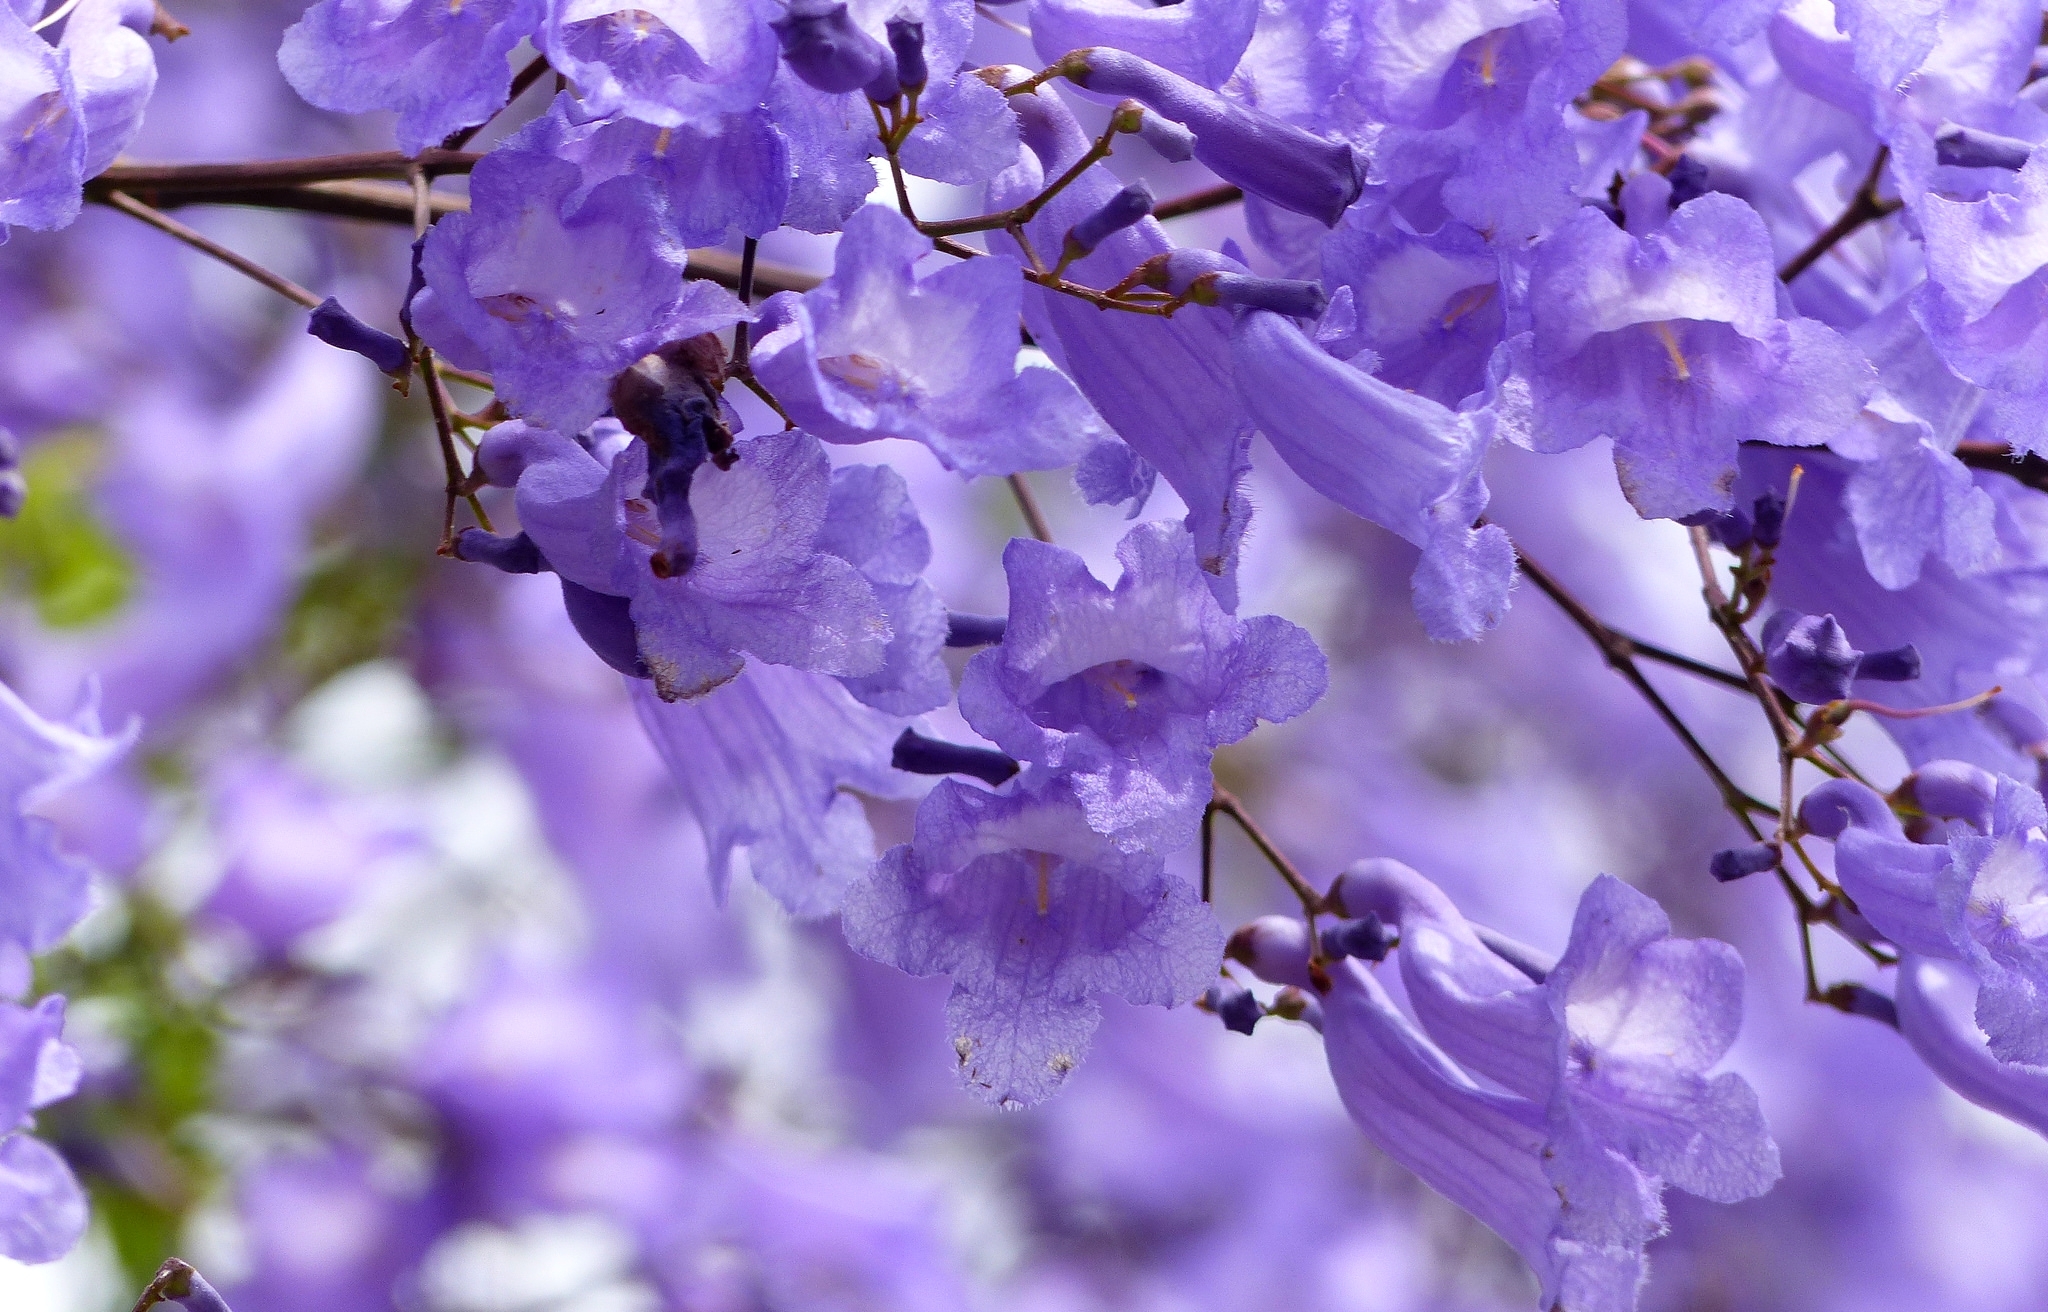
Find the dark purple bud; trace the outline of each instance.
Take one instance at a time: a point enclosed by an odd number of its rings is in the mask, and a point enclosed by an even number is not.
[[[1361,919],[1341,921],[1323,930],[1320,939],[1323,955],[1330,958],[1355,957],[1378,962],[1384,960],[1388,951],[1398,943],[1398,933],[1384,925],[1377,913],[1368,911]]]
[[[1937,132],[1935,140],[1937,162],[1942,165],[1969,168],[1994,168],[2017,171],[2025,165],[2033,149],[2033,144],[2024,140],[1948,123]]]
[[[410,355],[404,342],[399,338],[372,327],[355,317],[334,298],[330,296],[311,312],[308,328],[309,334],[332,346],[362,355],[383,372],[395,377],[405,375],[410,369]]]
[[[1780,854],[1776,845],[1768,843],[1739,848],[1727,849],[1715,853],[1710,860],[1710,874],[1719,882],[1732,882],[1748,876],[1775,868],[1779,864]]]
[[[1785,500],[1770,491],[1757,497],[1751,509],[1752,537],[1755,543],[1766,548],[1775,548],[1780,542],[1787,506]]]
[[[1981,831],[1989,833],[1997,785],[1997,776],[1979,767],[1957,760],[1938,760],[1919,767],[1906,781],[1907,792],[1921,811],[1935,818],[1960,820]]]
[[[886,25],[888,43],[894,56],[896,77],[902,89],[915,92],[922,89],[928,81],[928,71],[924,51],[924,29],[922,23],[905,17],[889,19]]]
[[[1363,181],[1351,148],[1231,101],[1136,56],[1103,46],[1070,53],[1063,62],[1068,75],[1078,86],[1110,96],[1135,98],[1163,117],[1189,128],[1196,138],[1192,155],[1222,178],[1282,208],[1313,217],[1333,227],[1362,190]]]
[[[1713,190],[1708,184],[1708,169],[1704,164],[1688,155],[1682,155],[1665,176],[1670,184],[1669,205],[1674,209]]]
[[[595,654],[612,668],[632,677],[648,679],[653,676],[641,656],[627,598],[588,589],[565,578],[561,582],[565,610],[578,633]]]
[[[1761,644],[1770,676],[1775,685],[1798,702],[1817,705],[1848,697],[1862,655],[1848,641],[1842,628],[1832,615],[1810,616],[1783,609],[1773,615],[1764,627]]]
[[[27,495],[27,484],[19,467],[20,449],[18,440],[9,429],[0,426],[0,517],[11,519],[18,515]]]
[[[1857,669],[1856,677],[1886,682],[1904,682],[1918,679],[1922,672],[1922,659],[1915,645],[1908,644],[1898,648],[1864,654]]]
[[[612,409],[624,427],[645,442],[648,450],[648,473],[641,495],[654,505],[661,523],[661,538],[649,564],[653,573],[662,578],[682,577],[696,564],[699,536],[690,497],[695,472],[706,462],[731,449],[731,436],[719,414],[717,390],[723,381],[724,355],[715,338],[705,336],[664,346],[619,375],[611,389]]]
[[[948,630],[944,645],[956,648],[988,646],[1000,643],[1006,634],[1007,616],[994,616],[948,611]]]
[[[513,536],[497,535],[478,528],[466,528],[456,536],[454,547],[455,558],[468,562],[485,564],[507,573],[530,574],[548,571],[550,567],[530,536],[523,531]]]
[[[1896,1029],[1899,1023],[1896,1005],[1892,998],[1860,984],[1845,982],[1830,987],[1823,995],[1828,1004],[1847,1014],[1854,1015],[1877,1021]]]
[[[1318,318],[1327,306],[1329,298],[1318,283],[1302,280],[1271,278],[1228,272],[1214,272],[1195,278],[1187,297],[1196,304],[1266,310],[1298,319]]]
[[[964,774],[979,779],[993,787],[999,787],[1017,774],[1020,767],[1016,760],[997,750],[947,742],[925,736],[907,727],[895,742],[892,753],[892,767],[905,772],[926,775]]]
[[[1062,254],[1063,258],[1076,259],[1091,253],[1111,235],[1137,223],[1152,212],[1154,197],[1149,187],[1140,182],[1125,186],[1101,207],[1075,224],[1066,237]]]
[[[1266,1015],[1265,1009],[1248,989],[1226,977],[1210,987],[1202,997],[1202,1006],[1222,1019],[1226,1029],[1245,1035],[1253,1035],[1257,1022]]]
[[[894,66],[889,50],[854,24],[844,0],[791,0],[783,17],[770,22],[780,42],[784,60],[797,77],[811,87],[831,95],[862,89],[887,72],[893,81]]]
[[[1893,837],[1903,837],[1903,832],[1896,816],[1882,797],[1869,787],[1851,779],[1830,779],[1816,786],[1800,801],[1797,816],[1807,831],[1833,841],[1851,826]]]
[[[1753,526],[1748,515],[1738,509],[1725,512],[1708,510],[1682,518],[1678,522],[1689,527],[1705,527],[1712,539],[1731,552],[1739,552],[1753,540]]]

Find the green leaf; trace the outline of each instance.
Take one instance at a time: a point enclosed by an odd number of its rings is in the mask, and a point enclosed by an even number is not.
[[[82,628],[109,618],[130,600],[135,584],[135,566],[117,540],[99,521],[91,489],[100,458],[100,443],[90,435],[74,434],[41,444],[28,454],[22,466],[29,490],[18,518],[0,522],[0,573],[31,598],[43,623],[55,629]]]

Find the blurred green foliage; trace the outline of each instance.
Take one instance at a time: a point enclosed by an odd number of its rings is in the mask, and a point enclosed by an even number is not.
[[[82,628],[112,616],[130,598],[135,586],[135,568],[127,553],[98,519],[92,496],[92,482],[99,463],[100,441],[86,433],[72,433],[37,446],[22,462],[28,492],[18,518],[0,522],[0,569],[15,590],[30,596],[42,621],[52,628]]]

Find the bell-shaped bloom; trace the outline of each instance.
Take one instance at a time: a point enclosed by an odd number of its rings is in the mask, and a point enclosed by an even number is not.
[[[1645,173],[1623,195],[1630,225],[1624,230],[1595,208],[1578,211],[1544,244],[1535,261],[1529,294],[1534,319],[1531,444],[1539,451],[1570,450],[1598,436],[1612,437],[1623,490],[1644,517],[1678,518],[1731,506],[1738,447],[1743,441],[1812,446],[1826,441],[1852,423],[1875,388],[1871,368],[1855,348],[1815,320],[1780,318],[1769,234],[1755,211],[1729,195],[1708,194],[1668,212],[1668,183]]]
[[[864,954],[918,976],[948,974],[955,984],[946,1012],[962,1081],[980,1097],[1001,1108],[1025,1106],[1053,1094],[1081,1059],[1100,1017],[1096,994],[1113,993],[1134,1004],[1171,1006],[1197,998],[1216,977],[1222,946],[1222,930],[1189,885],[1166,872],[1156,852],[1122,852],[1090,827],[1085,811],[1060,778],[1034,790],[1016,785],[999,794],[947,779],[919,805],[914,842],[892,848],[848,897],[843,922],[848,943]]]
[[[31,1008],[0,1000],[0,1255],[26,1263],[50,1262],[66,1254],[83,1234],[87,1220],[87,1198],[63,1158],[48,1145],[30,1135],[33,1111],[70,1096],[76,1089],[83,1067],[77,1052],[60,1040],[64,1017],[64,998],[50,995]]]
[[[1212,790],[1210,762],[1214,749],[1249,735],[1259,720],[1286,721],[1311,707],[1327,686],[1327,663],[1306,631],[1274,615],[1241,620],[1221,608],[1205,584],[1190,537],[1181,526],[1156,520],[1133,528],[1116,550],[1123,572],[1113,588],[1096,579],[1079,556],[1049,544],[1013,538],[1003,555],[1012,606],[1002,642],[970,659],[960,689],[961,713],[976,730],[1014,757],[1062,773],[1093,828],[1127,849],[1175,850],[1192,842]]]
[[[138,724],[115,736],[104,733],[90,704],[67,722],[47,720],[25,705],[12,690],[0,684],[0,795],[4,795],[4,813],[0,813],[0,959],[17,963],[56,944],[88,909],[89,867],[61,849],[54,824],[31,811],[42,802],[103,770],[127,750],[140,730]]]
[[[1967,970],[1957,964],[1904,953],[1897,967],[1896,1008],[1898,1028],[1932,1072],[1961,1097],[2048,1136],[2048,1070],[2006,1063],[1994,1056],[1973,1015],[1978,986]]]
[[[833,471],[826,518],[818,541],[819,549],[849,562],[870,582],[892,632],[878,672],[842,678],[842,682],[861,702],[892,714],[915,715],[942,706],[952,698],[952,682],[941,656],[950,636],[949,613],[923,574],[931,559],[931,543],[902,476],[889,466],[843,466]]]
[[[647,498],[648,448],[637,439],[603,445],[608,463],[568,438],[515,421],[487,434],[479,459],[494,483],[515,484],[522,527],[563,580],[599,596],[625,599],[639,654],[662,699],[699,697],[739,674],[745,652],[765,661],[838,675],[872,675],[882,668],[891,632],[873,587],[854,565],[820,546],[830,498],[830,471],[819,444],[797,431],[737,443],[731,468],[706,467],[694,477],[687,497],[696,528],[697,558],[684,573],[657,576],[652,563],[663,536],[656,508]]]
[[[888,799],[915,796],[923,781],[891,768],[891,750],[906,721],[862,705],[834,680],[806,672],[755,664],[734,681],[693,702],[663,703],[639,683],[632,690],[635,710],[704,834],[713,893],[722,901],[729,886],[735,855],[743,851],[753,881],[796,916],[809,919],[836,913],[853,883],[867,873],[875,858],[875,841],[858,794]]]
[[[1200,565],[1225,605],[1234,605],[1234,572],[1238,547],[1251,515],[1241,484],[1249,468],[1250,421],[1232,383],[1228,323],[1222,314],[1182,313],[1170,319],[1098,309],[1080,300],[1034,287],[1025,293],[1024,311],[1033,339],[1069,374],[1119,438],[1182,497]],[[1053,94],[1043,91],[1009,98],[1023,127],[1026,155],[988,189],[991,209],[1023,203],[1073,166],[1089,148],[1089,138]],[[1026,228],[1037,250],[1059,250],[1068,232],[1121,192],[1124,183],[1108,170],[1096,165],[1059,193]],[[1175,249],[1156,221],[1147,219],[1108,236],[1093,253],[1073,263],[1067,276],[1086,285],[1108,288],[1144,261]]]
[[[507,103],[512,76],[507,57],[521,42],[537,34],[546,8],[541,0],[465,0],[460,5],[438,0],[321,0],[285,33],[277,58],[287,80],[302,97],[319,108],[348,113],[395,110],[397,147],[409,156],[435,146],[458,129],[482,123]]]
[[[1339,505],[1402,536],[1423,551],[1413,579],[1414,604],[1431,636],[1443,642],[1471,638],[1491,628],[1505,612],[1514,574],[1514,549],[1499,526],[1472,527],[1488,500],[1480,466],[1494,429],[1490,410],[1457,411],[1402,390],[1332,357],[1281,315],[1255,310],[1239,314],[1231,343],[1237,386],[1245,407],[1285,461],[1312,487]]]
[[[1645,1274],[1644,1244],[1661,1230],[1660,1217],[1639,1198],[1579,1198],[1565,1192],[1544,1170],[1551,1139],[1540,1103],[1483,1087],[1405,1016],[1362,962],[1344,960],[1329,971],[1331,988],[1322,998],[1323,1034],[1333,1080],[1351,1118],[1380,1149],[1507,1241],[1535,1273],[1542,1287],[1541,1306],[1595,1312],[1630,1312]]]
[[[556,130],[544,120],[480,162],[471,178],[472,211],[447,217],[428,235],[420,264],[426,287],[412,301],[412,319],[422,337],[456,365],[491,371],[501,400],[515,413],[562,432],[580,432],[602,413],[613,376],[660,344],[720,329],[751,316],[731,293],[713,283],[685,278],[686,253],[664,227],[660,198],[645,178],[615,177],[587,189],[579,166],[536,146]]]
[[[1237,67],[1251,41],[1261,8],[1254,0],[1182,0],[1177,4],[1156,6],[1133,5],[1124,0],[1041,0],[1032,7],[1030,25],[1034,49],[1047,65],[1070,52],[1087,47],[1106,46],[1135,55],[1206,88],[1219,88]]]
[[[1429,234],[1415,234],[1395,224],[1368,221],[1354,213],[1321,243],[1321,271],[1334,299],[1350,289],[1357,337],[1331,352],[1347,359],[1361,349],[1371,349],[1380,363],[1370,372],[1389,383],[1453,407],[1489,386],[1488,363],[1503,337],[1506,315],[1500,260],[1482,235],[1461,223],[1447,222]]]
[[[1840,823],[1845,826],[1835,838],[1837,877],[1866,920],[1888,939],[1908,952],[1963,963],[1979,982],[1975,1021],[1989,1038],[1990,1051],[2002,1061],[2048,1066],[2048,838],[2042,834],[2048,815],[2036,790],[2002,776],[1987,812],[1974,805],[1942,808],[1958,811],[1946,844],[1910,842],[1882,800],[1852,781],[1833,781],[1824,787],[1841,801]],[[1941,807],[1939,791],[1931,802]]]
[[[783,320],[756,345],[752,367],[799,424],[826,442],[855,443],[887,437],[904,437],[927,445],[946,466],[967,475],[1001,474],[1073,464],[1107,435],[1087,403],[1066,376],[1044,366],[1017,367],[1017,327],[1022,298],[1022,270],[1007,257],[967,260],[921,273],[916,265],[933,247],[895,210],[875,204],[853,215],[836,250],[833,276],[801,297],[788,293],[766,312]]]
[[[777,67],[778,45],[768,22],[780,9],[768,0],[566,0],[551,7],[538,42],[553,68],[576,84],[592,114],[622,113],[656,126],[711,126],[720,115],[748,111],[761,102]]]
[[[155,7],[140,0],[82,0],[68,12],[61,38],[53,45],[32,29],[17,6],[0,15],[0,122],[6,123],[7,147],[0,155],[0,234],[8,224],[46,230],[68,225],[80,212],[82,183],[105,169],[135,135],[156,82],[155,56],[148,43]]]

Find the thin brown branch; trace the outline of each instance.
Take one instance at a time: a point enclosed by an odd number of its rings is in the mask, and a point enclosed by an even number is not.
[[[1312,926],[1315,916],[1323,911],[1323,899],[1245,809],[1240,799],[1217,783],[1209,809],[1230,816],[1300,900]]]
[[[1840,242],[1866,224],[1891,214],[1901,207],[1901,200],[1879,198],[1878,186],[1889,157],[1889,147],[1883,147],[1878,150],[1864,179],[1843,213],[1777,272],[1781,282],[1790,283]]]
[[[1054,540],[1051,529],[1031,489],[1021,474],[1013,473],[1007,476],[1007,481],[1021,514],[1032,534],[1038,541],[1050,543]]]
[[[2048,492],[2048,459],[2036,453],[2016,453],[2006,444],[1987,441],[1966,440],[1958,443],[1954,453],[1965,466],[2004,474],[2029,487]]]
[[[294,282],[217,243],[194,230],[119,191],[111,191],[105,194],[104,203],[145,223],[249,277],[307,309],[317,308],[322,299]]]
[[[132,192],[152,188],[227,191],[239,189],[259,190],[312,182],[384,177],[404,180],[416,165],[430,176],[467,173],[482,156],[471,152],[428,149],[414,159],[395,151],[371,152],[224,163],[178,164],[117,163],[87,183],[87,191],[114,189]]]
[[[443,141],[442,150],[458,151],[464,148],[478,133],[550,71],[550,66],[545,55],[535,58],[516,75],[510,84],[504,106],[482,122],[456,131]]]
[[[1227,183],[1213,186],[1179,196],[1155,205],[1151,216],[1162,221],[1223,207],[1242,200],[1245,194],[1239,187]]]

